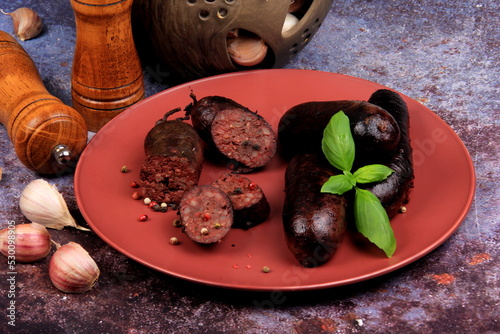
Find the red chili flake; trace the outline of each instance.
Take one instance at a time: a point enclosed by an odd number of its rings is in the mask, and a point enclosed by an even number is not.
[[[256,183],[252,182],[250,182],[248,186],[249,189],[252,190],[256,189],[257,186]]]
[[[476,265],[488,260],[492,258],[491,257],[490,254],[486,253],[481,253],[473,256],[472,260],[467,264],[472,265]]]
[[[142,198],[142,195],[138,192],[137,191],[133,193],[131,197],[136,200],[138,200]]]
[[[209,212],[205,212],[203,215],[203,220],[207,221],[211,219],[211,216]]]
[[[133,181],[130,183],[130,187],[133,188],[139,188],[139,184],[137,182]]]
[[[139,221],[143,222],[148,220],[148,216],[144,214],[145,215],[141,215],[139,218]]]

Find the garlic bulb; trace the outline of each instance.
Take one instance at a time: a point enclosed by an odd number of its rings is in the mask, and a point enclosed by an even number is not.
[[[53,255],[49,265],[49,276],[54,286],[62,292],[71,293],[82,293],[90,290],[95,284],[100,274],[100,270],[95,262],[85,249],[80,244],[73,242],[69,243],[59,247]]]
[[[49,253],[51,249],[51,238],[46,228],[40,224],[34,223],[26,224],[13,225],[0,231],[0,252],[10,259],[11,255],[16,262],[27,263],[38,261],[46,257]]]
[[[66,226],[70,226],[81,230],[90,231],[89,229],[79,226],[71,215],[64,199],[55,186],[42,179],[36,179],[26,186],[21,195],[19,204],[22,212],[30,221],[38,223],[48,228],[61,230]]]
[[[43,26],[42,21],[38,14],[33,10],[26,7],[19,8],[11,13],[7,13],[2,10],[0,11],[4,14],[12,17],[14,29],[14,33],[19,39],[23,41],[34,38],[40,34],[42,30]]]
[[[253,66],[261,63],[264,59],[267,53],[268,47],[264,40],[257,36],[247,36],[241,35],[235,38],[227,38],[227,47],[228,53],[233,62],[239,65],[244,66]]]

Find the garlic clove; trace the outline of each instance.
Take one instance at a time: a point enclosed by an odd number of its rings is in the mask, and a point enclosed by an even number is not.
[[[282,34],[283,34],[293,28],[299,21],[299,20],[297,17],[290,13],[287,13],[285,19],[284,24],[282,28]]]
[[[66,293],[81,293],[89,291],[95,284],[100,274],[100,271],[96,263],[86,250],[80,244],[73,242],[69,243],[59,247],[53,255],[49,265],[49,276],[54,286],[59,290]]]
[[[268,47],[264,40],[257,36],[247,36],[241,35],[235,38],[227,38],[227,47],[228,53],[233,62],[239,65],[244,66],[253,66],[261,63],[264,59],[267,53]]]
[[[67,226],[73,227],[85,231],[90,231],[89,229],[79,226],[71,215],[64,199],[55,186],[42,179],[36,179],[28,184],[24,189],[21,195],[19,203],[21,211],[30,221],[38,223],[48,228],[56,229],[60,230]]]
[[[43,26],[42,20],[38,14],[33,10],[26,7],[22,7],[17,9],[11,13],[7,13],[2,10],[1,11],[3,14],[11,16],[13,21],[14,33],[19,39],[23,41],[34,38],[40,34],[42,30]]]
[[[51,249],[51,238],[46,228],[40,224],[34,223],[29,224],[21,224],[11,226],[0,231],[0,251],[5,257],[11,258],[17,262],[24,263],[36,262],[46,257],[49,253]]]

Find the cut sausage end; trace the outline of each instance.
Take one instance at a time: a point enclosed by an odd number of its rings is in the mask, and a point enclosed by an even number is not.
[[[236,161],[250,168],[256,168],[265,166],[272,158],[276,154],[277,142],[275,134],[271,127],[263,118],[256,114],[247,110],[231,109],[227,109],[219,112],[215,117],[213,121],[211,131],[213,140],[218,150],[228,158]]]
[[[233,227],[247,229],[257,225],[265,221],[270,216],[270,206],[264,193],[259,186],[248,178],[238,174],[224,173],[220,178],[215,181],[212,185],[220,189],[228,196],[232,203],[234,212],[234,220]]]
[[[211,244],[220,241],[230,230],[233,223],[233,208],[230,200],[223,191],[210,185],[199,186],[194,187],[186,191],[179,205],[179,212],[181,224],[184,232],[190,239],[198,243],[207,244]]]

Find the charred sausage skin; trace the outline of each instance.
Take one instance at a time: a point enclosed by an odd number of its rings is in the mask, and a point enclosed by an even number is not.
[[[234,164],[233,168],[235,173],[245,173],[264,166],[273,158],[277,149],[277,142],[276,135],[265,119],[261,116],[229,98],[218,96],[208,96],[198,100],[192,93],[193,103],[185,108],[186,112],[198,134],[208,145],[211,152],[219,153]]]
[[[169,204],[178,204],[186,190],[198,184],[202,168],[203,158],[203,143],[194,128],[181,120],[161,120],[149,131],[145,138],[144,147],[146,158],[141,168],[140,175],[143,196],[159,203],[163,202]]]
[[[385,109],[393,116],[398,123],[401,135],[398,145],[393,152],[390,159],[386,165],[395,171],[384,181],[368,186],[367,189],[377,196],[386,210],[389,218],[393,217],[399,212],[401,207],[409,201],[409,194],[412,187],[413,189],[414,173],[412,151],[410,136],[410,118],[407,106],[405,102],[398,93],[388,90],[382,89],[373,93],[368,101]]]
[[[356,164],[382,163],[396,147],[399,141],[400,135],[399,127],[393,116],[379,106],[363,101],[340,100],[338,101],[330,101],[308,102],[297,105],[288,110],[281,118],[278,127],[278,135],[279,149],[282,156],[288,159],[297,154],[316,152],[321,152],[321,142],[323,135],[323,131],[333,115],[342,110],[349,118],[354,141],[356,145]]]
[[[301,154],[293,157],[290,161],[285,173],[285,199],[282,216],[287,246],[301,265],[305,267],[313,267],[318,266],[326,262],[331,258],[341,242],[344,236],[346,228],[346,212],[347,202],[344,196],[319,192],[322,186],[332,175],[337,173],[322,156],[315,154]]]

